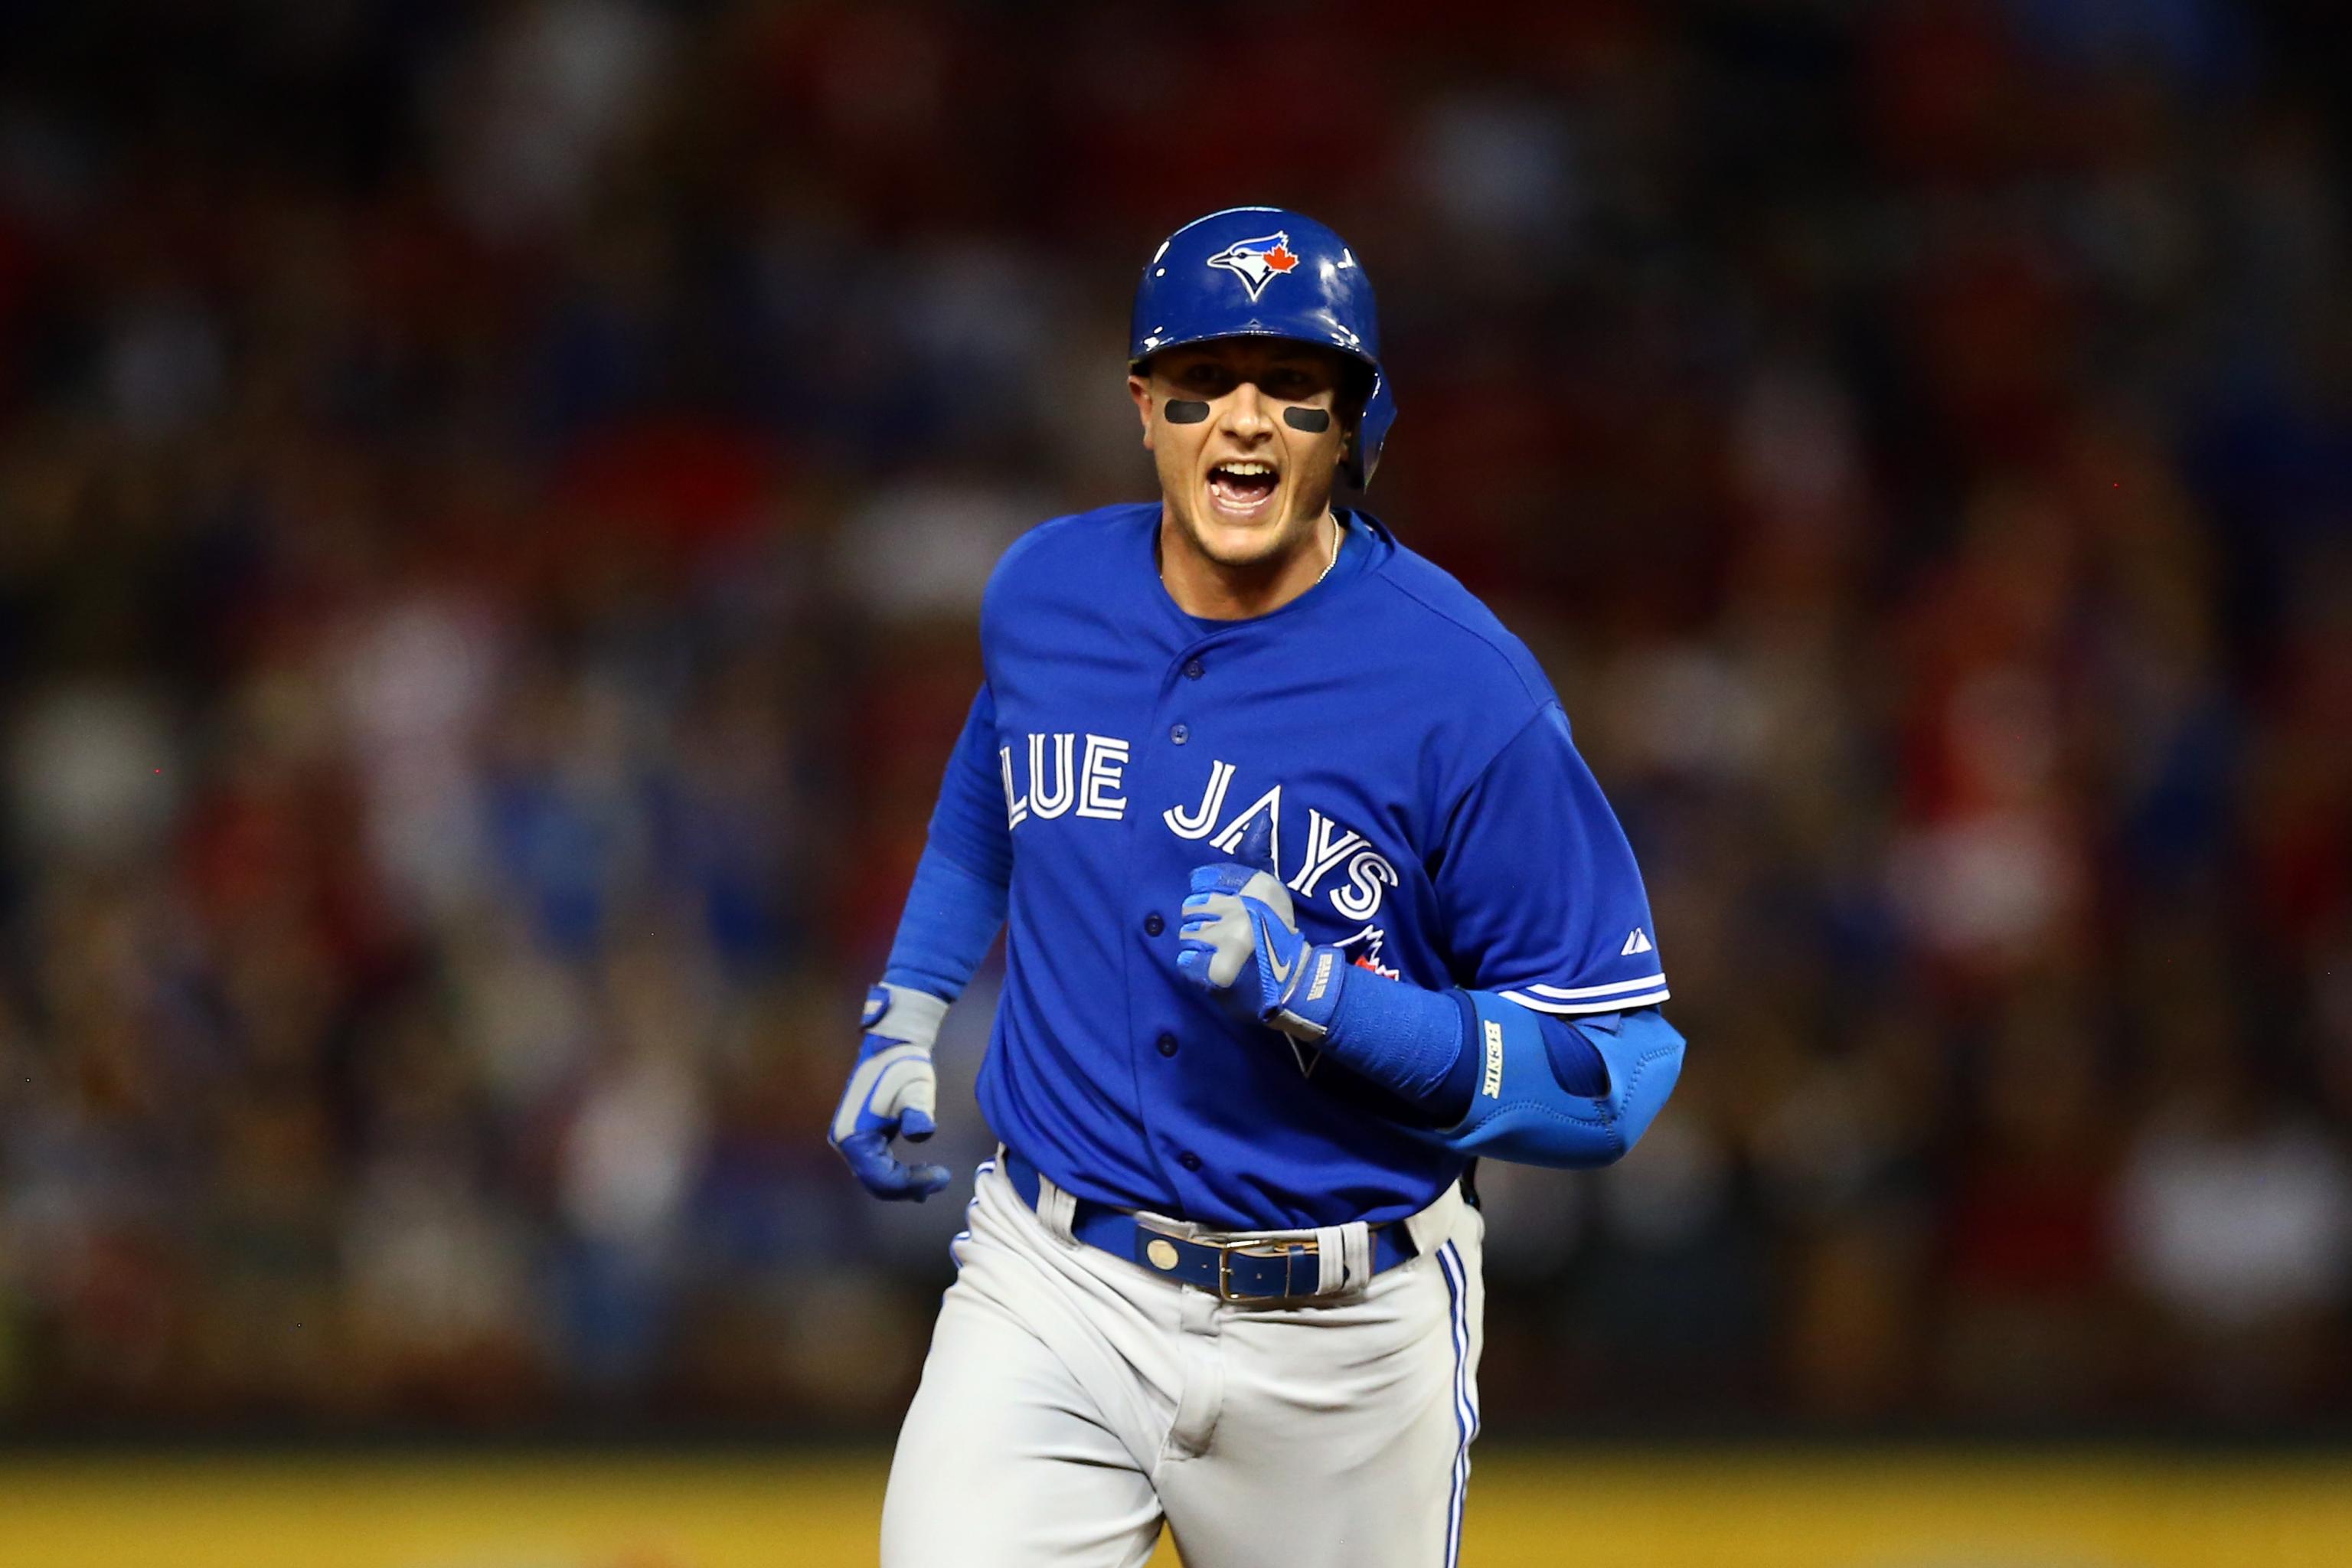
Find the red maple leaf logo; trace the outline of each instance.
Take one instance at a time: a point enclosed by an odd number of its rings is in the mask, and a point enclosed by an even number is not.
[[[1287,250],[1285,245],[1278,243],[1276,247],[1264,253],[1264,259],[1273,273],[1286,273],[1296,266],[1298,258]]]

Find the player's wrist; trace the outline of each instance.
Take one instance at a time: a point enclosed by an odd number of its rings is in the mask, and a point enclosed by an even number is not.
[[[1289,979],[1279,995],[1272,997],[1261,1013],[1261,1021],[1305,1043],[1320,1043],[1330,1031],[1352,966],[1346,954],[1335,946],[1318,946],[1300,940],[1294,961],[1288,967]]]
[[[950,1004],[927,992],[886,982],[869,987],[861,1021],[861,1058],[896,1045],[914,1046],[928,1055],[936,1044],[937,1036]]]

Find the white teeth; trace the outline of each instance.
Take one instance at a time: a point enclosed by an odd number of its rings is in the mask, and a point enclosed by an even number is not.
[[[1240,477],[1253,477],[1262,475],[1270,475],[1274,471],[1271,465],[1254,461],[1223,463],[1217,466],[1222,471]]]

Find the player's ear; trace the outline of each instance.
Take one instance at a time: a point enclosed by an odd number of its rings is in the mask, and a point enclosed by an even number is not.
[[[1128,378],[1128,387],[1138,412],[1143,433],[1143,447],[1148,451],[1153,450],[1152,426],[1153,398],[1149,381],[1141,375],[1131,373]]]

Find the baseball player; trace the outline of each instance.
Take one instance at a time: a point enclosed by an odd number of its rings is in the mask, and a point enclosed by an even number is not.
[[[1134,303],[1129,384],[1161,496],[1044,523],[1010,548],[987,585],[980,624],[986,675],[954,752],[831,1142],[878,1196],[923,1198],[950,1174],[893,1155],[934,1131],[933,1041],[943,1015],[1008,921],[1006,974],[978,1095],[1001,1152],[981,1167],[929,1356],[896,1453],[881,1523],[885,1568],[1113,1568],[1146,1561],[1165,1519],[1190,1568],[1454,1564],[1458,1554],[1481,1339],[1480,1222],[1465,1175],[1477,1155],[1575,1168],[1621,1156],[1660,1109],[1678,1073],[1684,1043],[1657,1010],[1668,994],[1643,887],[1625,839],[1538,663],[1477,600],[1365,512],[1331,504],[1336,480],[1370,481],[1394,415],[1364,267],[1338,234],[1295,211],[1219,211],[1179,229],[1147,265]]]

